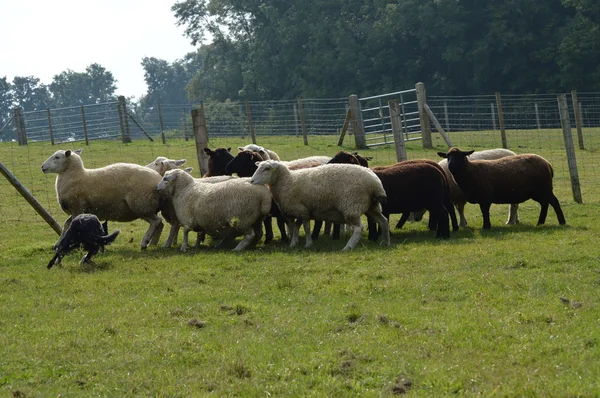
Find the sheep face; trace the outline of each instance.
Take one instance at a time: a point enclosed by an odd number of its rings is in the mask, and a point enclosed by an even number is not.
[[[159,156],[155,161],[145,166],[157,172],[163,176],[166,171],[181,167],[186,161],[186,159],[175,160],[173,159],[169,159],[165,157]]]
[[[214,150],[214,151],[208,148],[205,148],[204,151],[209,157],[209,175],[214,176],[225,175],[225,168],[228,163],[234,158],[230,152],[231,148],[218,148]]]
[[[43,173],[61,173],[65,171],[67,167],[68,163],[68,158],[74,153],[79,155],[82,151],[82,148],[74,151],[68,150],[58,150],[51,156],[42,164],[41,169]]]
[[[335,154],[333,158],[326,163],[329,164],[353,164],[360,165],[360,162],[357,157],[353,154],[347,151],[339,151],[339,152]]]
[[[474,150],[468,151],[463,151],[458,148],[453,147],[446,153],[442,152],[438,152],[439,156],[448,160],[448,169],[454,174],[455,171],[464,169],[469,161],[467,157],[473,154]]]
[[[174,187],[174,183],[177,178],[181,172],[186,173],[185,171],[178,169],[173,169],[175,170],[170,170],[166,172],[161,180],[156,187],[157,191],[163,193],[172,194]]]
[[[257,185],[271,184],[271,185],[275,182],[277,169],[280,167],[285,167],[280,163],[276,161],[268,160],[269,161],[256,162],[257,169],[252,176],[250,182]]]
[[[230,175],[237,173],[241,177],[251,177],[257,168],[256,163],[267,159],[263,158],[259,153],[251,150],[243,150],[236,155],[227,165],[225,169],[226,173]]]

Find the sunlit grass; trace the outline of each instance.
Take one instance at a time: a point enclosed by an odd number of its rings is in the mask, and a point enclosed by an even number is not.
[[[476,395],[529,396],[594,396],[600,389],[600,335],[597,330],[600,275],[598,184],[591,166],[582,178],[583,206],[573,202],[564,152],[558,139],[552,149],[510,147],[518,153],[535,152],[549,159],[555,168],[555,191],[562,204],[568,225],[560,227],[551,209],[545,226],[535,226],[540,205],[529,201],[520,206],[521,225],[505,226],[508,206],[492,205],[492,228],[484,232],[478,206],[466,206],[470,228],[453,233],[449,241],[436,240],[424,223],[409,223],[401,230],[392,230],[392,247],[384,248],[363,238],[354,252],[340,252],[349,236],[337,242],[321,236],[313,249],[290,249],[276,241],[239,254],[205,246],[182,254],[177,248],[139,250],[139,243],[147,224],[142,221],[109,224],[123,232],[91,265],[79,266],[80,252],[66,256],[60,266],[46,270],[57,235],[3,182],[0,192],[0,387],[1,395],[61,396],[267,396],[390,396],[402,393],[412,396]],[[26,147],[0,146],[0,160],[9,167],[61,223],[65,216],[57,207],[52,175],[43,175],[38,167],[56,148],[44,143]],[[194,143],[181,141],[162,144],[143,142],[127,145],[94,141],[84,152],[84,160],[91,168],[121,160],[146,164],[159,155],[186,159],[196,168]],[[277,151],[284,158],[335,153],[337,137],[309,137],[309,146],[303,146],[301,137],[259,137],[259,143]],[[445,147],[436,140],[436,150],[423,150],[418,143],[409,143],[409,158],[436,158],[435,152]],[[375,165],[395,162],[393,148],[369,149]],[[210,139],[209,146],[235,147],[249,143],[245,138]],[[598,161],[596,152],[578,150],[577,155],[586,165]],[[453,135],[457,145],[481,149],[467,144],[468,136]],[[347,149],[353,149],[351,137],[346,138]]]

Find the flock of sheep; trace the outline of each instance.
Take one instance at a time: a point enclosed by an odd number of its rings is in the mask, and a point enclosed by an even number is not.
[[[189,169],[181,169],[186,160],[173,160],[161,157],[146,166],[128,163],[118,163],[95,169],[85,169],[80,150],[58,150],[43,163],[41,168],[44,173],[57,173],[56,192],[60,208],[69,215],[55,249],[58,260],[69,250],[83,243],[86,228],[90,229],[89,234],[97,237],[84,261],[103,248],[102,235],[108,235],[105,222],[102,233],[98,231],[99,220],[128,222],[141,218],[150,224],[141,241],[141,248],[158,243],[163,227],[163,217],[170,225],[170,231],[164,247],[176,245],[179,228],[184,227],[181,250],[189,248],[188,235],[190,231],[198,232],[197,247],[206,235],[221,241],[217,246],[243,236],[233,250],[239,251],[257,243],[263,237],[263,223],[265,228],[265,243],[273,239],[272,217],[276,218],[282,241],[289,241],[290,247],[298,245],[300,225],[305,229],[306,247],[311,247],[325,221],[326,234],[333,227],[333,238],[339,238],[341,225],[353,231],[343,250],[351,250],[358,244],[363,230],[362,216],[367,215],[370,240],[379,240],[384,247],[390,244],[389,214],[403,214],[397,227],[401,228],[411,213],[419,220],[425,211],[430,211],[429,228],[436,231],[436,237],[449,238],[451,223],[454,230],[468,225],[463,212],[466,202],[479,204],[483,217],[483,228],[490,228],[489,210],[492,203],[510,204],[509,224],[518,223],[518,204],[532,198],[542,206],[537,225],[544,224],[549,204],[554,208],[559,224],[565,224],[565,218],[552,188],[553,168],[544,158],[533,154],[519,155],[504,149],[465,152],[457,148],[437,153],[444,159],[438,163],[430,160],[410,160],[383,167],[368,168],[370,158],[340,150],[334,157],[316,156],[283,162],[275,152],[256,145],[239,146],[237,156],[231,155],[230,148],[204,149],[209,158],[209,170],[203,178],[193,178]],[[78,222],[78,233],[68,233],[71,222],[83,214],[92,214],[94,219],[86,219],[90,227]],[[310,220],[314,220],[314,229],[310,229]],[[460,224],[455,214],[455,206],[458,211]]]

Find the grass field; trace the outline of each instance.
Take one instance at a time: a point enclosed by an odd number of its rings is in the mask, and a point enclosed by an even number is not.
[[[91,265],[79,266],[80,252],[64,257],[62,265],[46,271],[57,236],[24,202],[4,179],[0,179],[0,359],[0,396],[9,396],[309,396],[444,396],[448,395],[553,396],[597,396],[600,389],[600,332],[597,327],[600,301],[599,188],[595,167],[600,155],[593,150],[577,151],[584,204],[574,204],[564,152],[558,140],[541,148],[534,139],[510,148],[519,153],[534,152],[546,157],[555,168],[555,192],[562,204],[568,225],[560,227],[551,209],[545,226],[535,226],[540,205],[530,201],[520,205],[520,225],[504,226],[509,206],[492,205],[492,229],[483,231],[478,206],[466,205],[470,228],[453,233],[450,240],[436,240],[423,223],[408,223],[403,230],[392,230],[392,246],[384,249],[364,237],[355,251],[340,253],[348,236],[337,242],[321,236],[313,249],[290,249],[277,242],[240,253],[204,247],[186,252],[154,246],[141,253],[139,243],[147,224],[141,222],[109,224],[122,231],[114,244]],[[0,158],[61,224],[65,217],[57,207],[53,184],[55,176],[42,174],[38,166],[55,151],[69,146],[0,144]],[[120,160],[146,164],[159,155],[185,159],[196,168],[194,143],[172,141],[166,145],[141,141],[130,145],[93,141],[83,154],[86,167],[97,167]],[[302,146],[302,138],[261,137],[259,143],[277,151],[284,158],[337,152],[336,137],[310,137],[310,146]],[[478,149],[499,145],[480,134],[475,142],[467,133],[452,135],[456,145]],[[436,158],[435,151],[446,150],[436,138],[436,150],[423,150],[418,142],[408,143],[409,158]],[[395,162],[394,148],[384,147],[367,151],[377,165]],[[238,146],[249,142],[242,137],[210,140],[210,146]],[[509,135],[509,143],[518,139]]]

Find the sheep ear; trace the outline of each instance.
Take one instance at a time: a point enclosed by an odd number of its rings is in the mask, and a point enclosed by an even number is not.
[[[228,147],[227,150],[227,152],[230,152],[231,151],[231,147]]]
[[[65,153],[65,157],[70,157],[71,153],[71,150],[66,150]]]
[[[78,155],[81,155],[82,151],[83,153],[83,148],[79,148],[81,149],[78,149],[74,151],[73,152]]]
[[[373,157],[371,156],[369,157],[365,157],[366,160],[369,161],[373,160]]]
[[[182,166],[184,163],[185,165],[186,159],[181,159],[179,160],[175,160],[175,165],[180,166]]]
[[[447,153],[443,152],[437,152],[438,156],[442,157],[443,158],[447,158]]]
[[[244,151],[244,147],[239,147],[237,148],[239,152],[243,152]]]
[[[260,163],[260,161],[256,161],[255,164],[257,167],[260,166],[261,161]]]
[[[474,150],[470,150],[472,151],[464,152],[465,156],[469,156],[475,152]]]
[[[208,155],[210,156],[211,155],[214,153],[211,149],[208,148],[204,148],[204,152]]]
[[[193,167],[188,167],[184,169],[183,169],[186,173],[191,174],[191,173],[193,169]]]

